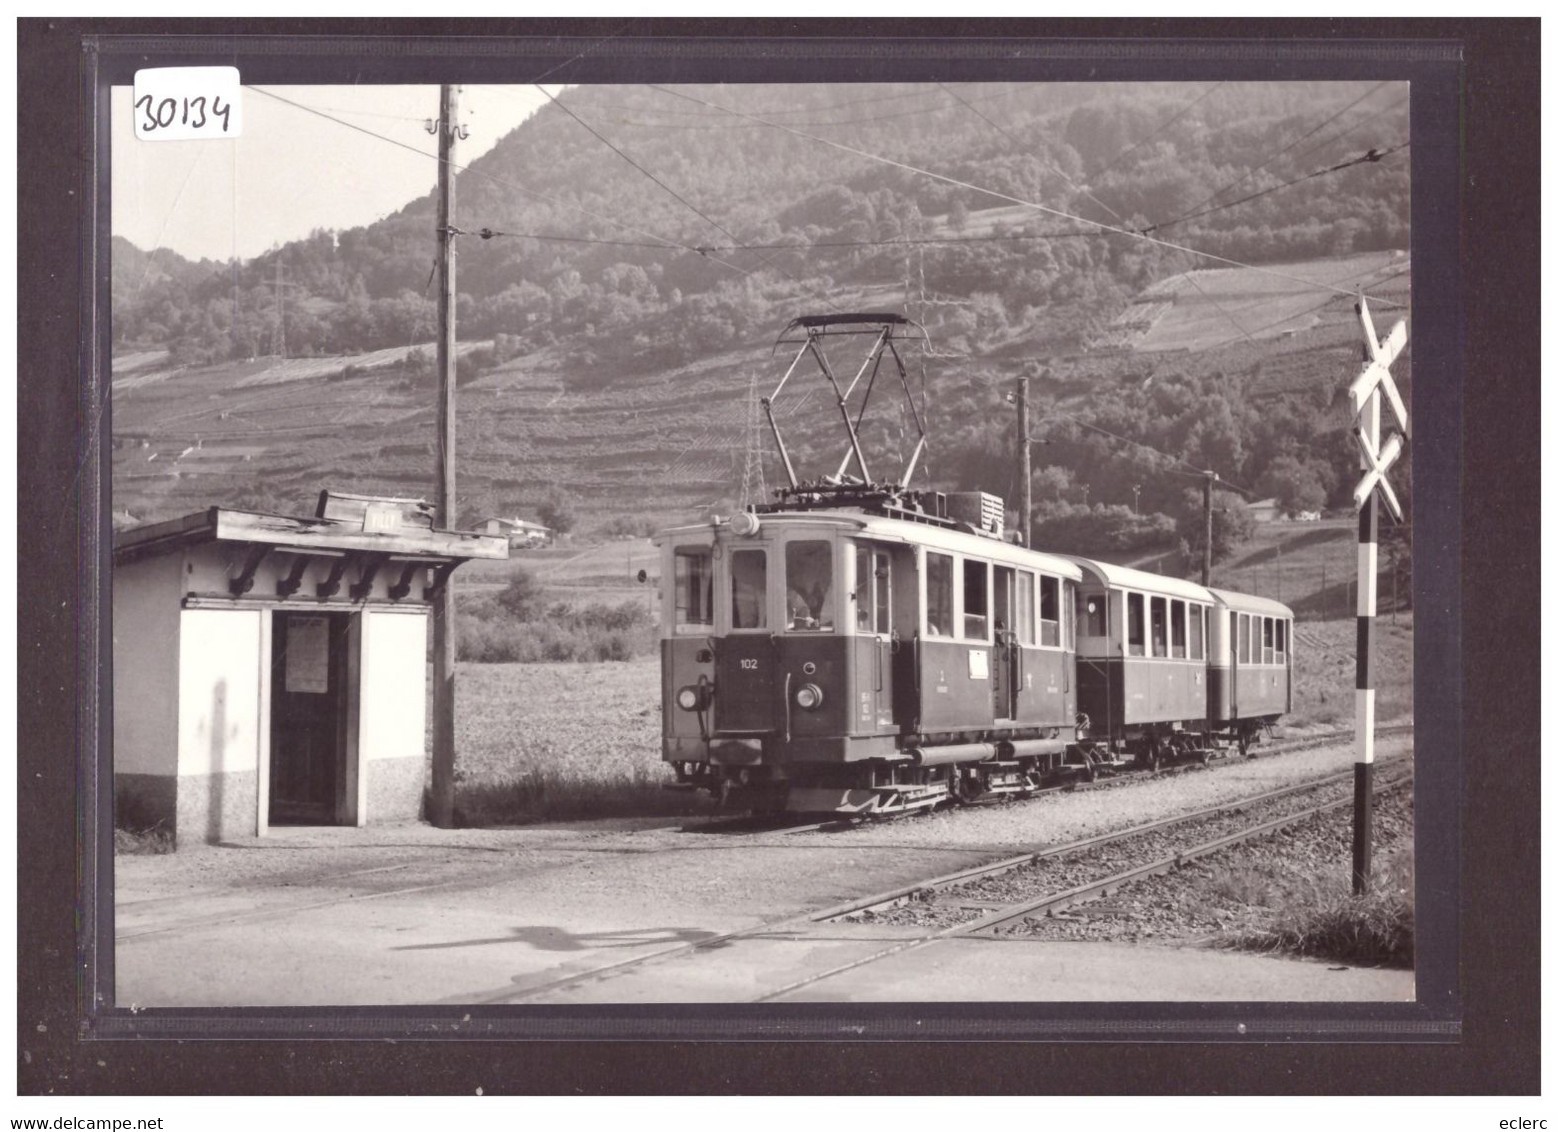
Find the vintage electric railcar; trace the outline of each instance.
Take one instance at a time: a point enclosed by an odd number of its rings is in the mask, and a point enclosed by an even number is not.
[[[990,794],[1028,792],[1068,774],[1091,774],[1100,765],[1209,754],[1233,742],[1246,742],[1289,707],[1291,612],[1277,603],[1074,557],[1042,553],[1002,539],[998,521],[981,527],[946,513],[990,511],[989,499],[905,492],[878,499],[823,491],[790,508],[778,505],[662,534],[664,755],[684,787],[709,789],[733,806],[768,812],[892,813]]]
[[[891,814],[990,794],[1027,792],[1069,774],[1091,775],[1101,766],[1246,748],[1291,702],[1291,612],[1277,603],[1074,557],[1031,550],[1002,537],[1003,502],[981,492],[946,494],[908,489],[927,437],[900,346],[925,340],[923,329],[899,314],[875,312],[808,316],[790,322],[775,345],[798,348],[771,397],[761,400],[788,483],[775,499],[722,520],[674,529],[662,534],[663,757],[674,766],[680,787],[708,789],[732,805],[767,811]],[[809,356],[837,399],[847,446],[835,472],[802,482],[773,411],[774,400]],[[901,389],[910,452],[892,482],[871,476],[860,429],[879,377]],[[854,341],[870,344],[852,379],[841,381],[825,351]]]

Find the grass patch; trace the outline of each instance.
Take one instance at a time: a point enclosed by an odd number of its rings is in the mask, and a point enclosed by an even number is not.
[[[1410,847],[1402,847],[1377,864],[1372,890],[1363,896],[1337,895],[1312,884],[1310,893],[1287,906],[1268,927],[1234,932],[1223,941],[1225,946],[1285,953],[1357,964],[1411,967],[1414,959],[1414,865]]]
[[[114,830],[114,850],[116,855],[159,855],[171,853],[175,850],[174,835],[160,823],[149,828],[136,830],[119,827]]]

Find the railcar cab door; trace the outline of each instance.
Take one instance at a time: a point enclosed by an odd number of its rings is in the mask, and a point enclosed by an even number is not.
[[[774,690],[777,663],[770,578],[773,568],[770,545],[759,540],[717,544],[715,554],[722,560],[715,600],[724,607],[714,648],[718,727],[721,733],[762,734],[775,730],[777,713]]]

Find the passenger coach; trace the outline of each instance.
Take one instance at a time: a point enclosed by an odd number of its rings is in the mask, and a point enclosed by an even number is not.
[[[1293,610],[1279,602],[1257,596],[1221,590],[1211,590],[1217,605],[1211,610],[1208,671],[1208,712],[1211,728],[1232,734],[1243,753],[1282,715],[1292,710]]]

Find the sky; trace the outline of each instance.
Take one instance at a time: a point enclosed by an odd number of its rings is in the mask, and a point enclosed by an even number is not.
[[[243,88],[243,135],[232,140],[142,141],[132,132],[132,88],[114,87],[112,105],[112,231],[144,249],[167,247],[190,259],[246,259],[319,228],[339,230],[370,224],[432,190],[436,182],[436,140],[424,124],[438,113],[439,93],[437,86],[273,86]],[[458,143],[456,159],[463,166],[486,152],[547,100],[532,86],[466,86],[460,95],[460,117],[470,136]],[[266,96],[271,91],[298,106]]]

